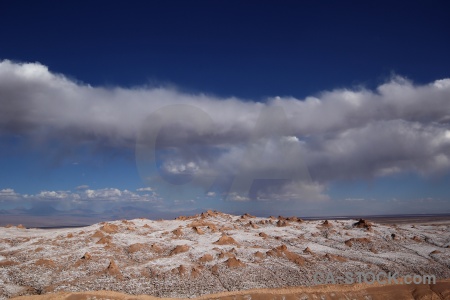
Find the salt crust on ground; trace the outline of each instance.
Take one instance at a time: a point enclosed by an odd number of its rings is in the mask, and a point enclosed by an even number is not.
[[[83,228],[41,230],[13,227],[0,229],[0,300],[21,295],[34,295],[64,291],[72,292],[108,290],[137,295],[144,294],[160,297],[196,297],[207,294],[240,290],[314,285],[313,276],[316,272],[331,273],[338,277],[345,272],[397,272],[400,276],[410,274],[434,274],[437,279],[450,278],[450,225],[389,225],[371,224],[355,227],[356,220],[309,221],[281,218],[259,218],[248,215],[236,216],[210,211],[193,217],[181,217],[177,220],[154,221],[145,219],[125,220],[97,224]],[[202,258],[208,254],[213,258]]]

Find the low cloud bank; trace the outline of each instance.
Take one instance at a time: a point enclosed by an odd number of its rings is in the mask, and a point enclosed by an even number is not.
[[[278,180],[263,183],[254,193],[245,195],[245,188],[234,188],[228,200],[273,199],[327,200],[326,187],[330,181],[353,178],[371,178],[405,172],[411,172],[425,175],[444,173],[450,171],[450,79],[443,79],[421,86],[401,77],[395,77],[373,90],[362,88],[325,91],[304,99],[288,97],[273,97],[262,103],[235,98],[221,98],[209,95],[184,93],[172,88],[143,86],[134,88],[106,87],[94,87],[51,72],[45,66],[38,63],[18,63],[5,60],[0,62],[0,135],[21,135],[45,147],[47,141],[58,140],[59,144],[74,148],[87,145],[98,150],[106,146],[133,150],[140,134],[152,125],[152,115],[165,120],[166,126],[159,131],[157,147],[160,171],[168,176],[191,175],[217,178],[245,174],[246,178],[286,178],[285,182]],[[194,107],[183,118],[173,119],[173,114],[157,114],[169,105]],[[122,197],[113,191],[92,191],[88,189],[70,195],[84,195],[87,200],[90,194],[94,199]],[[202,111],[211,120],[195,122],[196,111]],[[0,192],[0,197],[19,197],[13,190],[5,189]],[[59,197],[61,192],[48,192],[34,197]],[[131,200],[137,194],[129,195]]]

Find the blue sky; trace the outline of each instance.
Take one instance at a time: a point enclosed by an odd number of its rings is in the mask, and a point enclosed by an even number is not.
[[[210,208],[233,212],[248,211],[261,214],[291,213],[303,216],[406,213],[450,213],[450,193],[450,38],[449,4],[444,1],[381,2],[367,3],[359,1],[286,1],[281,4],[271,1],[149,1],[112,2],[108,1],[1,1],[0,13],[0,210],[43,205],[65,211],[83,208],[99,211],[131,206],[156,212],[177,214]],[[156,148],[156,161],[150,156]]]

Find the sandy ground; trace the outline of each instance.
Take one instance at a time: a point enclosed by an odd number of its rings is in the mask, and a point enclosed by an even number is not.
[[[239,300],[287,299],[351,299],[360,300],[358,299],[389,300],[418,299],[422,300],[429,299],[450,299],[450,279],[440,281],[432,285],[386,285],[382,286],[378,285],[357,284],[351,285],[326,285],[310,287],[297,287],[273,289],[254,289],[245,291],[231,292],[226,292],[202,296],[193,299],[221,299],[226,300],[230,299]],[[181,299],[179,298],[159,298],[146,295],[129,295],[121,293],[109,291],[91,291],[93,292],[70,293],[60,293],[43,295],[25,296],[12,298],[18,300],[84,300],[105,299],[124,300],[139,299],[143,300],[164,299]]]

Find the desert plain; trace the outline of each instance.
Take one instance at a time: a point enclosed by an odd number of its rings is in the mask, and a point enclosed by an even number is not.
[[[360,219],[312,220],[281,216],[265,218],[248,215],[231,215],[215,211],[209,211],[193,216],[181,216],[173,220],[159,220],[139,219],[104,222],[85,227],[50,229],[36,229],[19,226],[0,227],[0,300],[18,297],[22,299],[129,299],[182,298],[217,299],[450,299],[450,219],[413,219],[408,222],[395,222],[395,218],[367,220]],[[346,272],[397,273],[400,284],[361,283],[347,284],[338,280],[333,284],[317,284],[314,274],[330,274],[339,279]],[[401,284],[405,275],[434,275],[437,283]]]

